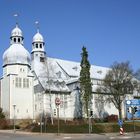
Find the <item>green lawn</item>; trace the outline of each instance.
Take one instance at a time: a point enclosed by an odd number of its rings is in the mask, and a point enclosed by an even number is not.
[[[119,132],[119,128],[120,129],[117,123],[94,123],[92,126],[92,133],[104,133]],[[60,133],[88,133],[88,124],[77,125],[71,124],[73,125],[67,124],[60,124]],[[125,132],[133,132],[133,122],[126,122],[128,123],[124,123],[123,128]],[[57,133],[57,125],[53,125],[49,124],[48,126],[47,124],[46,132],[51,133]],[[135,122],[135,129],[136,131],[140,131],[140,122]],[[40,126],[36,126],[31,130],[34,132],[40,132]],[[43,129],[44,131],[44,126]]]

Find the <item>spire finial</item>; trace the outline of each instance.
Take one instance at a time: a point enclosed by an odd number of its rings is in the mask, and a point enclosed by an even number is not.
[[[35,22],[37,29],[38,34],[39,32],[39,21],[35,21]]]
[[[18,27],[18,20],[19,14],[15,13],[13,16],[15,17],[16,23],[16,27]]]

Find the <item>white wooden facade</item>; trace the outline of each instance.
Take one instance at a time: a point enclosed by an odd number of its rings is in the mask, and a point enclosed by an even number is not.
[[[68,61],[54,58],[46,57],[45,47],[45,43],[42,35],[37,31],[33,38],[32,46],[31,57],[27,50],[23,46],[23,39],[22,32],[16,24],[16,28],[13,29],[11,33],[11,43],[9,48],[5,52],[3,56],[3,75],[1,79],[1,83],[0,100],[1,106],[6,114],[8,118],[13,119],[14,113],[17,119],[37,119],[42,112],[48,117],[57,117],[57,114],[55,102],[55,98],[59,97],[61,101],[59,108],[60,112],[60,118],[65,119],[72,119],[80,116],[79,111],[79,98],[80,92],[76,88],[80,86],[78,82],[80,71],[80,63],[76,62]],[[102,67],[91,65],[91,70],[90,70],[92,82],[93,84],[92,88],[93,92],[92,107],[93,113],[93,117],[97,118],[102,117],[113,114],[118,114],[116,108],[111,104],[105,104],[101,102],[97,101],[96,88],[101,85],[104,78],[109,68]],[[128,99],[132,99],[132,97],[128,97]],[[125,116],[125,108],[123,113]]]

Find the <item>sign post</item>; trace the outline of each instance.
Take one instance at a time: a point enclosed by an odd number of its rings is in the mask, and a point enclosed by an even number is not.
[[[133,127],[134,135],[135,135],[136,128],[135,124],[135,120],[136,118],[140,118],[140,100],[138,99],[131,99],[133,100],[128,100],[126,101],[126,105],[127,113],[126,111],[127,115],[127,117],[130,121],[131,119],[133,123]]]
[[[135,123],[134,119],[135,109],[134,107],[131,107],[132,111],[132,113],[133,125],[134,137],[135,135]]]
[[[55,103],[57,107],[57,115],[58,127],[57,131],[58,129],[57,133],[57,136],[59,136],[59,128],[60,130],[59,121],[59,106],[61,102],[59,98],[58,97],[55,99]]]
[[[119,127],[120,125],[120,135],[123,135],[124,133],[123,126],[122,128],[123,122],[123,121],[119,119],[118,122]]]

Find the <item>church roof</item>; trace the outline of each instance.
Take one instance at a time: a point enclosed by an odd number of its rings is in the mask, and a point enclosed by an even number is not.
[[[80,72],[80,63],[71,61],[58,59],[54,58],[47,57],[46,62],[47,63],[41,63],[38,61],[33,62],[34,64],[34,69],[37,76],[40,82],[44,88],[44,89],[48,90],[49,88],[53,91],[62,91],[69,92],[70,90],[67,85],[68,84],[76,82],[79,80]],[[109,68],[92,65],[91,66],[90,72],[91,74],[91,79],[98,79],[102,80],[105,76]],[[94,87],[93,88],[94,90]]]
[[[42,35],[38,32],[33,36],[33,42],[44,42],[44,39]]]
[[[9,64],[14,64],[18,63],[21,64],[25,64],[30,65],[30,55],[28,51],[22,46],[24,45],[18,44],[13,44],[4,52],[3,57],[3,66]]]
[[[11,37],[15,36],[19,36],[22,37],[22,32],[20,28],[19,28],[17,24],[16,26],[11,32]]]
[[[8,65],[15,64],[19,63],[17,64],[25,64],[30,66],[30,58],[31,60],[29,52],[24,48],[23,43],[23,38],[21,29],[19,28],[17,24],[16,23],[16,27],[11,31],[11,38],[10,36],[11,43],[9,48],[4,52],[3,57],[3,66]]]
[[[65,74],[66,72],[69,76],[74,78],[75,77],[79,77],[80,75],[80,69],[81,71],[80,63],[78,62],[71,61],[65,60],[52,58],[50,59],[54,59],[56,62],[61,68],[61,70],[62,68],[64,72],[65,70]],[[106,74],[109,69],[110,68],[104,67],[92,65],[91,66],[90,70],[91,78],[96,79],[104,79],[104,78]]]

